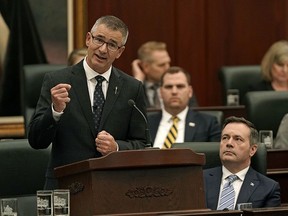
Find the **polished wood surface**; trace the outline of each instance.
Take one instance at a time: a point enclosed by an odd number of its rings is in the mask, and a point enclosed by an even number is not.
[[[205,158],[204,154],[197,154],[189,149],[146,149],[142,150],[134,150],[114,152],[101,158],[95,158],[56,168],[55,175],[59,181],[60,188],[69,188],[71,195],[71,216],[99,214],[131,213],[199,209],[205,208],[205,201],[203,175],[202,166],[205,162]]]
[[[190,216],[203,215],[208,216],[212,215],[223,216],[287,216],[288,214],[288,207],[282,207],[264,208],[246,209],[239,211],[241,210],[220,211],[213,211],[204,209],[200,210],[187,210],[175,211],[155,212],[138,213],[124,214],[113,214],[110,216],[125,216],[123,215],[130,216],[157,216],[162,215],[162,216],[166,215],[170,215],[185,216],[183,215]]]
[[[23,138],[25,134],[24,124],[24,120],[23,116],[9,116],[5,117],[0,117],[0,139],[8,139],[19,138]]]
[[[271,208],[259,208],[243,210],[243,216],[287,216],[288,214],[288,208],[286,207],[275,207]]]
[[[191,216],[196,216],[200,215],[205,216],[211,216],[215,215],[220,216],[243,216],[242,213],[244,212],[236,210],[226,211],[217,211],[206,209],[200,209],[198,210],[190,210],[172,211],[154,212],[133,213],[129,214],[113,214],[109,216],[149,216],[157,216],[162,215],[162,216],[166,215],[181,216],[187,215],[186,216],[190,215]]]

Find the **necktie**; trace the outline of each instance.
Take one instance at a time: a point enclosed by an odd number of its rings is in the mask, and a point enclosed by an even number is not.
[[[99,75],[94,78],[98,81],[97,82],[94,92],[93,108],[94,118],[95,125],[96,131],[98,131],[100,122],[101,116],[105,101],[104,95],[102,89],[102,82],[106,79],[102,76]]]
[[[235,208],[234,207],[235,193],[234,188],[232,183],[239,177],[236,175],[231,175],[227,177],[228,181],[223,187],[220,198],[220,201],[217,210],[230,209],[230,210]]]
[[[161,106],[160,107],[160,102],[158,94],[158,90],[159,86],[158,84],[155,84],[150,87],[153,91],[153,107],[156,108],[160,108]]]
[[[164,142],[163,148],[171,148],[172,144],[174,144],[176,140],[178,133],[178,126],[179,118],[177,116],[173,116],[172,119],[173,123],[170,129]]]

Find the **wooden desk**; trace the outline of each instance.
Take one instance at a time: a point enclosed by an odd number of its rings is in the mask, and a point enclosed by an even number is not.
[[[196,216],[201,215],[210,216],[214,215],[221,216],[277,216],[287,216],[288,214],[288,208],[286,207],[275,207],[271,208],[258,208],[247,210],[240,211],[236,210],[230,211],[213,211],[202,209],[204,210],[192,210],[174,211],[158,212],[154,212],[144,213],[146,212],[141,213],[123,214],[113,214],[109,216],[125,216],[123,215],[130,216],[157,216],[162,215],[162,216],[166,215],[170,215],[185,216],[183,215],[190,216]]]
[[[140,213],[120,214],[112,214],[109,216],[149,216],[147,215],[152,216],[167,215],[176,216],[174,215],[181,216],[196,216],[200,215],[204,216],[211,216],[215,215],[220,216],[242,216],[242,214],[243,212],[238,210],[228,211],[218,211],[206,209],[200,209],[198,210],[184,210],[174,211],[156,212],[144,212]]]
[[[287,216],[288,214],[288,208],[286,207],[274,207],[272,208],[260,208],[248,210],[243,210],[243,216]]]
[[[0,117],[0,139],[5,139],[10,138],[8,139],[19,138],[24,138],[25,134],[24,123],[24,117],[22,116],[9,116],[5,117]]]
[[[267,152],[267,176],[273,179],[278,182],[279,182],[281,189],[281,202],[284,203],[288,203],[288,149],[268,149]]]

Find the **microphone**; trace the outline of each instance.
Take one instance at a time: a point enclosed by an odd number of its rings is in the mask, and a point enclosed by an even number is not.
[[[128,103],[129,105],[133,107],[140,113],[144,120],[146,125],[145,133],[146,139],[146,143],[147,141],[146,147],[148,148],[152,147],[150,135],[148,126],[148,122],[147,119],[143,113],[136,105],[134,100],[130,99],[129,98]]]

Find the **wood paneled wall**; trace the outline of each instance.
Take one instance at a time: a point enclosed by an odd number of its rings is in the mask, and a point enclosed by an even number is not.
[[[97,18],[103,15],[111,14],[116,16],[123,20],[128,26],[130,31],[130,35],[126,45],[126,49],[121,58],[115,61],[115,65],[131,75],[131,63],[137,56],[137,49],[143,43],[149,40],[156,40],[166,42],[172,59],[172,65],[178,65],[190,71],[192,76],[192,84],[200,106],[209,106],[222,105],[222,97],[221,84],[218,78],[218,72],[220,67],[224,65],[239,65],[260,64],[262,57],[271,44],[276,41],[282,39],[288,39],[288,0],[175,0],[81,0],[83,4],[87,4],[87,13],[82,14],[88,22],[87,29],[75,29],[80,34],[89,31]],[[79,41],[77,46],[80,46]]]

